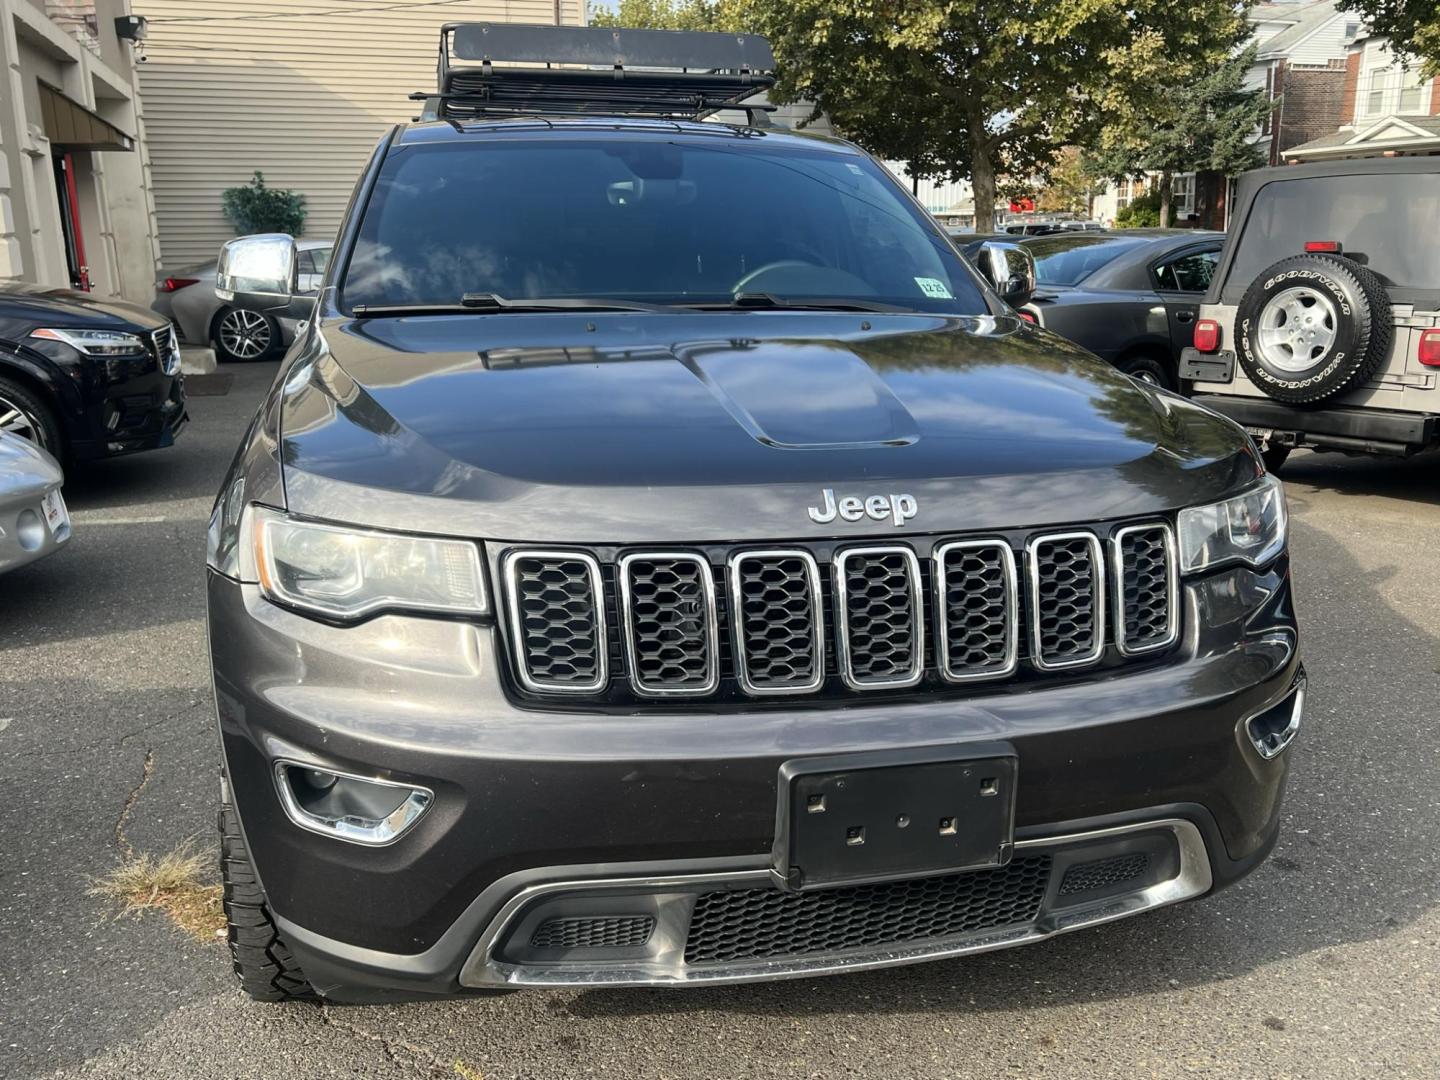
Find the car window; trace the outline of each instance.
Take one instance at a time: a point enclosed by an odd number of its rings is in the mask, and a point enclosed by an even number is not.
[[[306,253],[310,256],[313,267],[313,272],[319,274],[325,273],[327,269],[331,253],[331,248],[318,248],[316,249],[311,249]]]
[[[1037,280],[1040,284],[1075,285],[1115,259],[1148,241],[1141,237],[1110,236],[1077,233],[1073,234],[1055,234],[1026,241],[1025,245],[1035,259]]]
[[[1163,263],[1156,268],[1155,273],[1158,288],[1163,291],[1202,292],[1207,290],[1219,261],[1219,248],[1211,250],[1187,253]]]
[[[1440,246],[1433,242],[1434,223],[1440,219],[1440,173],[1372,173],[1360,175],[1301,178],[1269,182],[1260,189],[1238,236],[1236,252],[1227,280],[1243,287],[1278,260],[1302,253],[1307,241],[1339,241],[1345,255],[1365,264],[1391,286],[1433,289],[1440,287]]]
[[[513,299],[581,297],[663,303],[730,302],[737,292],[766,292],[783,299],[864,299],[931,312],[985,313],[988,309],[973,272],[880,167],[861,156],[707,137],[701,142],[546,137],[522,142],[485,141],[400,146],[387,156],[363,216],[342,289],[343,305],[454,304],[464,293],[492,293]]]
[[[316,270],[312,251],[308,250],[302,250],[297,252],[297,272],[301,274],[314,274]]]

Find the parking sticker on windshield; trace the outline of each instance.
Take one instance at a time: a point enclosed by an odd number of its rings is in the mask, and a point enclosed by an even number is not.
[[[926,277],[915,277],[914,280],[926,296],[935,299],[953,299],[953,295],[947,285],[942,280]]]

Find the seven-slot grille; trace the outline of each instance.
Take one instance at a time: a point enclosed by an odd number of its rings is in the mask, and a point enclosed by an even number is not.
[[[612,578],[589,553],[566,550],[513,551],[504,558],[510,636],[520,683],[528,690],[550,694],[597,694],[609,686],[612,670],[639,696],[702,696],[716,693],[728,677],[748,697],[818,692],[832,676],[855,692],[915,686],[929,674],[952,683],[1010,678],[1025,658],[1033,670],[1045,672],[1097,664],[1111,641],[1122,656],[1153,652],[1174,643],[1179,631],[1178,561],[1170,525],[1154,522],[1118,528],[1107,540],[1086,529],[1035,535],[1024,545],[1024,574],[1019,573],[1019,553],[1003,538],[938,542],[923,561],[908,544],[839,547],[824,564],[806,547],[735,551],[726,558],[697,550],[649,551],[619,557]]]

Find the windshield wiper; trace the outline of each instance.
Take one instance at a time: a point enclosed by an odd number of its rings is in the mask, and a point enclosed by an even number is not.
[[[358,304],[351,309],[353,315],[360,318],[418,315],[464,315],[482,313],[567,311],[584,312],[621,312],[625,311],[664,312],[672,310],[669,306],[618,300],[578,298],[508,298],[492,293],[466,293],[455,303],[379,304]]]
[[[712,303],[700,303],[681,305],[699,310],[783,310],[806,311],[842,311],[888,313],[914,313],[912,309],[897,305],[851,298],[783,298],[767,292],[741,292],[728,302]]]

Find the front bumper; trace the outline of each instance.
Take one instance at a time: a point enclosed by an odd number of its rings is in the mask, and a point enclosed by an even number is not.
[[[165,376],[153,373],[129,383],[120,383],[107,388],[103,397],[87,409],[86,437],[73,439],[71,443],[71,458],[78,461],[94,460],[172,446],[188,420],[183,375]]]
[[[1275,836],[1289,756],[1262,757],[1245,732],[1245,721],[1291,693],[1300,670],[1286,559],[1263,572],[1232,569],[1186,585],[1186,630],[1181,648],[1161,663],[965,697],[871,704],[810,702],[714,713],[655,707],[604,712],[521,709],[505,696],[490,626],[386,616],[346,631],[309,621],[265,603],[255,588],[210,575],[210,626],[217,701],[229,782],[267,898],[292,948],[321,992],[346,1000],[452,993],[495,986],[739,981],[908,962],[1019,943],[1194,896],[1239,878],[1263,858]],[[1077,907],[1051,897],[1063,878],[1053,861],[1043,884],[1047,901],[1021,923],[924,942],[825,950],[798,960],[691,964],[674,952],[594,963],[583,955],[555,964],[526,953],[527,928],[541,899],[602,913],[617,889],[662,924],[706,892],[765,889],[775,824],[778,768],[794,758],[909,747],[996,743],[1012,745],[1020,761],[1015,813],[1018,852],[1061,854],[1098,841],[1075,835],[1124,826],[1126,837],[1159,837],[1153,879],[1132,881]],[[272,779],[277,758],[422,785],[435,793],[435,804],[411,831],[389,846],[368,849],[302,830],[287,819]]]
[[[0,491],[0,574],[4,573],[53,554],[71,538],[71,527],[68,520],[54,529],[47,525],[43,500],[49,490],[58,490],[58,482],[52,485],[8,493]]]

